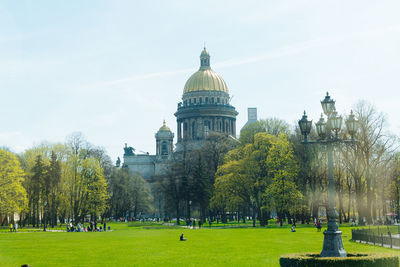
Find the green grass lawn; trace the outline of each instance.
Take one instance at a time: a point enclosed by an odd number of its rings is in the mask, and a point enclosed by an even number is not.
[[[206,227],[202,229],[191,229],[171,227],[160,227],[156,224],[137,224],[114,223],[111,232],[83,233],[22,232],[16,233],[0,232],[0,266],[19,266],[26,263],[35,266],[149,266],[153,265],[164,266],[279,266],[279,255],[287,253],[300,252],[318,252],[322,250],[323,234],[312,227],[298,227],[296,233],[291,233],[288,227],[280,228],[272,227],[266,228],[210,229]],[[351,242],[351,227],[342,227],[344,245],[347,252],[353,251],[385,252],[400,255],[400,251],[368,245]],[[180,242],[179,237],[182,232],[187,237],[187,242]]]

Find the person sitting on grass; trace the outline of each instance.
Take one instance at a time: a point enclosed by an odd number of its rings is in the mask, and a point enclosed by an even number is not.
[[[186,241],[185,237],[184,239],[184,234],[182,233],[180,237],[180,241]]]
[[[295,227],[296,226],[292,225],[291,230],[291,232],[296,232]]]

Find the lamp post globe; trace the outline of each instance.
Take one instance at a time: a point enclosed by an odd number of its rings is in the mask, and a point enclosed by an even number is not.
[[[325,139],[327,135],[327,125],[322,114],[321,113],[321,117],[317,123],[315,124],[316,126],[317,133],[320,138],[321,139]]]
[[[355,135],[358,129],[358,122],[355,118],[355,114],[354,116],[352,109],[351,112],[348,118],[345,123],[346,125],[347,130],[350,135],[353,140]]]
[[[307,136],[310,134],[312,125],[312,121],[309,121],[307,118],[307,116],[305,110],[301,120],[300,119],[298,123],[300,128],[301,133],[304,137],[305,142],[307,140]]]
[[[327,91],[325,98],[321,101],[321,105],[324,113],[329,117],[331,114],[331,113],[335,111],[335,101],[330,97],[328,92]]]
[[[329,128],[335,133],[335,136],[337,139],[338,135],[339,131],[340,131],[342,126],[342,122],[343,120],[341,116],[338,116],[338,113],[335,111],[333,111],[328,119]]]

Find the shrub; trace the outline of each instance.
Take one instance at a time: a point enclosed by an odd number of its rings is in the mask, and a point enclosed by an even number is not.
[[[280,263],[281,267],[323,267],[327,266],[332,267],[338,266],[343,267],[399,267],[399,258],[395,255],[380,253],[348,253],[347,257],[320,257],[320,253],[299,253],[283,255],[280,256]]]

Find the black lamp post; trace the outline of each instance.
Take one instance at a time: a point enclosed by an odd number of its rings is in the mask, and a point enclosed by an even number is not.
[[[327,146],[328,166],[329,194],[329,204],[327,212],[328,218],[328,229],[324,233],[324,238],[323,249],[321,253],[321,257],[346,257],[347,253],[344,249],[340,231],[337,222],[338,214],[336,210],[335,199],[335,195],[333,167],[333,148],[336,143],[355,143],[354,136],[358,128],[358,124],[352,112],[346,122],[346,128],[351,136],[351,140],[340,139],[339,135],[342,125],[343,118],[337,114],[335,107],[335,101],[327,94],[325,99],[321,101],[322,108],[327,118],[327,123],[322,114],[320,119],[316,124],[317,133],[320,139],[318,140],[308,140],[307,137],[310,134],[311,130],[312,121],[307,120],[307,116],[305,112],[301,120],[299,120],[299,125],[301,132],[304,137],[303,144],[323,144]]]

